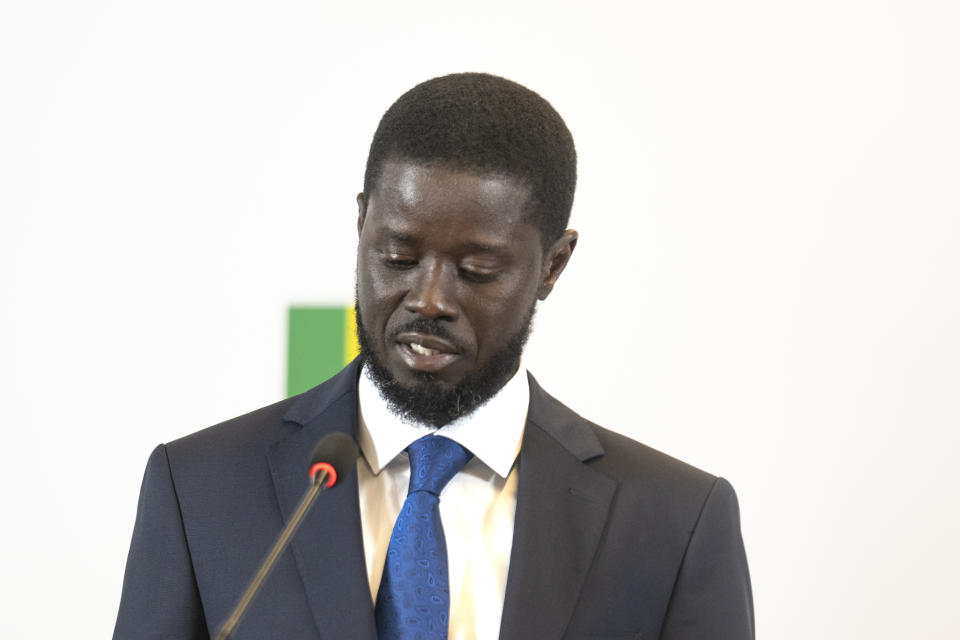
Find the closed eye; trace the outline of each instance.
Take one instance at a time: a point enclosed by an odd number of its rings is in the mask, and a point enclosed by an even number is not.
[[[384,257],[384,263],[389,267],[397,269],[406,269],[417,265],[417,261],[414,259],[402,256],[388,255]]]
[[[461,267],[459,271],[462,277],[467,280],[478,283],[486,283],[493,282],[498,277],[499,273],[495,271],[485,271]]]

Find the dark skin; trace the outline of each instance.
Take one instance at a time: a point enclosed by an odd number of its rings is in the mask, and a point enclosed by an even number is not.
[[[522,326],[536,300],[545,300],[569,261],[577,242],[577,232],[568,230],[545,250],[538,227],[527,216],[529,190],[524,184],[506,177],[402,161],[386,162],[372,194],[359,194],[357,287],[358,303],[374,351],[399,383],[413,386],[418,375],[429,374],[444,387],[451,387],[490,360]],[[438,321],[444,330],[442,336],[431,332],[407,331],[403,327],[419,317]]]

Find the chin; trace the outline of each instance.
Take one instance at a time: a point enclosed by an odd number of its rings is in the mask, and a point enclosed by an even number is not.
[[[392,379],[401,386],[411,391],[422,389],[431,389],[441,391],[453,389],[462,381],[462,377],[451,380],[446,377],[434,372],[423,372],[413,371],[404,366],[400,371],[394,368],[389,368],[388,371]]]

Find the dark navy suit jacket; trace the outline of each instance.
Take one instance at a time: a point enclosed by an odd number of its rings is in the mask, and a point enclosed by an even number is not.
[[[754,638],[751,586],[741,537],[736,497],[729,483],[583,419],[543,391],[530,377],[531,398],[520,456],[516,520],[500,635],[503,640],[602,639],[737,640]],[[152,453],[145,472],[114,639],[205,639],[215,634],[306,489],[307,458],[314,443],[332,430],[356,435],[358,363],[354,362],[332,379],[302,394],[159,447]],[[375,640],[376,632],[364,558],[356,473],[339,486],[321,496],[238,628],[237,639]]]

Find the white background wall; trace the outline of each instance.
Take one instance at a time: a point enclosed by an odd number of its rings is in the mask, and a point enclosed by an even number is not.
[[[572,223],[582,234],[572,265],[541,311],[527,362],[545,386],[586,416],[729,479],[739,491],[761,638],[957,638],[960,595],[960,476],[957,472],[960,370],[960,186],[960,15],[955,2],[822,0],[799,2],[427,2],[189,1],[145,2],[5,0],[0,5],[0,446],[3,517],[0,637],[103,638],[111,634],[143,465],[152,446],[281,398],[284,387],[285,312],[289,303],[348,303],[352,295],[356,193],[361,187],[366,148],[381,113],[403,91],[427,77],[460,70],[484,70],[507,76],[540,91],[563,113],[578,142],[581,178]]]

